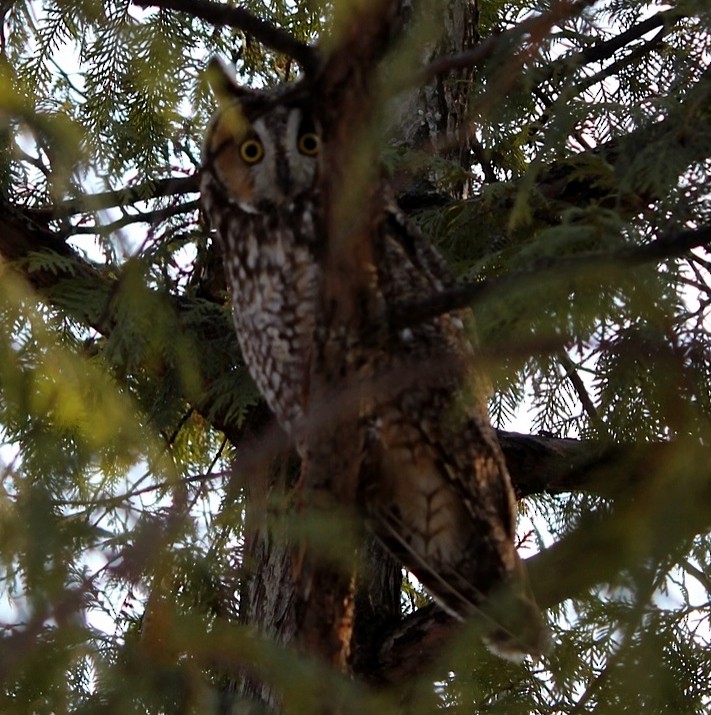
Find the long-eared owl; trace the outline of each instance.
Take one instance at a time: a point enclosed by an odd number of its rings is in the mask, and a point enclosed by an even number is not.
[[[446,610],[460,619],[482,611],[489,622],[485,638],[493,651],[506,657],[541,654],[547,647],[547,631],[527,588],[523,567],[514,548],[515,498],[503,456],[488,418],[465,327],[469,314],[446,314],[408,329],[385,329],[372,365],[380,379],[392,378],[390,386],[379,392],[362,423],[366,433],[362,475],[363,505],[372,529],[383,545],[411,571]],[[285,431],[294,437],[309,411],[309,379],[314,349],[323,260],[322,202],[319,187],[320,133],[307,98],[278,90],[254,91],[240,87],[222,64],[213,62],[211,83],[221,104],[208,129],[204,147],[201,189],[204,209],[221,242],[238,338],[245,362],[260,391]],[[386,324],[387,308],[423,298],[452,286],[453,280],[438,251],[415,229],[393,201],[385,201],[373,235],[375,287]],[[491,602],[505,585],[505,607]]]

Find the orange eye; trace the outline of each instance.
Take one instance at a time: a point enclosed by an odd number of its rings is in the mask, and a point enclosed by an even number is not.
[[[298,142],[298,148],[301,153],[307,156],[315,156],[318,152],[320,144],[319,137],[314,133],[310,132],[306,132],[299,137]]]
[[[264,149],[262,143],[256,139],[247,139],[239,146],[239,152],[242,159],[248,164],[256,164],[264,157]]]

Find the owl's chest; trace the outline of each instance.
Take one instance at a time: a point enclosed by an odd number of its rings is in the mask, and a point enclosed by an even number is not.
[[[306,407],[317,298],[320,282],[320,270],[314,257],[313,246],[301,237],[313,227],[305,226],[303,212],[298,221],[293,217],[272,217],[261,215],[237,221],[225,231],[221,231],[228,282],[231,287],[234,320],[244,360],[261,393],[285,430],[290,431],[303,416]]]

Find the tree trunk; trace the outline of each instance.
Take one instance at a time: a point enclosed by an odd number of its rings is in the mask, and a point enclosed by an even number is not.
[[[417,85],[412,89],[401,93],[392,100],[391,125],[392,145],[410,151],[417,150],[452,163],[452,175],[458,166],[461,174],[456,180],[446,180],[441,172],[428,166],[399,172],[395,178],[397,193],[406,197],[446,192],[454,199],[469,198],[471,185],[466,175],[471,171],[472,149],[469,127],[469,104],[470,84],[475,72],[475,68],[465,67],[438,76],[426,85]],[[430,40],[418,48],[417,58],[422,68],[438,57],[460,53],[477,45],[480,39],[478,29],[479,13],[478,0],[450,0],[442,14],[433,14],[430,9],[421,10],[427,17],[412,16],[412,24],[418,26],[418,19],[427,26]],[[432,26],[439,20],[441,24]]]

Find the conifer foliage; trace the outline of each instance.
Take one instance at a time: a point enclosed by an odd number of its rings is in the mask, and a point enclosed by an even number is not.
[[[454,623],[364,537],[356,515],[297,520],[291,491],[299,468],[240,361],[217,248],[200,215],[197,191],[202,136],[214,107],[203,74],[214,53],[234,62],[240,82],[257,88],[292,81],[326,57],[350,33],[368,33],[369,2],[250,0],[237,7],[201,1],[17,0],[0,4],[0,589],[0,713],[234,713],[280,711],[288,713],[706,713],[711,705],[711,128],[711,2],[684,0],[669,5],[649,0],[426,0],[400,5],[393,39],[373,78],[372,138],[405,209],[437,243],[460,276],[460,286],[436,301],[422,300],[391,316],[403,326],[459,306],[473,307],[481,352],[492,387],[490,413],[502,431],[525,416],[528,434],[499,432],[520,501],[520,537],[534,589],[554,632],[555,649],[539,663],[506,664],[481,647],[477,624]],[[349,666],[335,673],[289,631],[292,589],[289,556],[305,547],[358,576]]]

